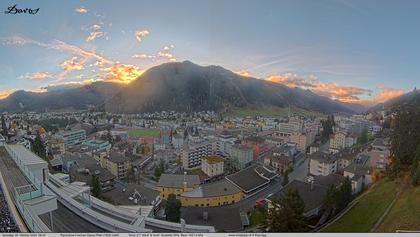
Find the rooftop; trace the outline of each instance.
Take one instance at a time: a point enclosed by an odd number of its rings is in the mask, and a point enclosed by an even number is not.
[[[212,164],[224,162],[224,160],[221,156],[213,155],[211,156],[209,156],[202,159],[208,160],[207,161],[207,163]]]
[[[284,195],[288,190],[292,189],[296,189],[304,202],[305,205],[304,212],[308,212],[323,205],[323,201],[328,187],[316,184],[312,184],[312,189],[310,183],[308,183],[301,181],[297,180],[293,180],[292,182],[288,184],[282,189],[281,190],[270,197],[269,200],[273,200],[273,198],[279,195]]]
[[[200,180],[198,175],[192,175],[172,174],[162,174],[160,178],[157,186],[160,187],[164,187],[181,188],[183,187],[184,179],[184,177],[188,187],[193,187],[200,184]]]
[[[261,170],[262,165],[253,165],[238,172],[227,176],[226,178],[233,183],[243,191],[246,193],[248,193],[265,185],[269,183],[270,181],[271,180],[267,177],[273,177],[270,175],[265,173],[265,171]],[[260,172],[262,174],[264,174],[265,178],[257,173],[256,170]]]
[[[128,158],[122,154],[117,152],[111,152],[108,158],[111,162],[116,163],[122,163],[130,160],[128,159],[130,158]]]
[[[337,158],[336,156],[333,156],[329,154],[325,153],[321,151],[318,151],[310,155],[310,159],[316,160],[323,163],[330,163],[334,162]]]
[[[232,195],[241,192],[241,190],[229,181],[225,179],[222,180],[217,182],[215,182],[202,185],[199,187],[190,192],[183,193],[182,196],[189,197],[210,197],[221,196]]]

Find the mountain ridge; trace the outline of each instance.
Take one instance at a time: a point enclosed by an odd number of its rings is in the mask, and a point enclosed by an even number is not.
[[[14,112],[56,110],[67,108],[84,109],[91,107],[101,108],[109,112],[132,113],[147,112],[165,110],[173,110],[181,112],[191,112],[207,110],[224,111],[233,107],[264,106],[273,106],[284,107],[290,105],[309,110],[325,113],[339,112],[352,113],[357,112],[350,106],[316,94],[312,91],[299,88],[290,88],[281,84],[250,77],[244,77],[222,67],[213,65],[205,66],[200,66],[189,61],[166,63],[151,68],[127,85],[108,82],[97,82],[77,88],[54,90],[42,93],[19,91],[0,101],[0,111]]]

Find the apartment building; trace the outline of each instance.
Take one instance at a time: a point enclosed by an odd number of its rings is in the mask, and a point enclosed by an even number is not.
[[[86,131],[81,129],[79,130],[71,130],[62,132],[58,134],[64,141],[64,142],[66,146],[70,146],[74,145],[79,144],[86,140]]]
[[[206,141],[202,140],[204,141],[190,142],[184,146],[181,157],[183,166],[184,169],[189,170],[199,167],[201,167],[201,163],[202,159],[215,153],[213,149],[213,145],[214,145],[212,141]]]
[[[207,176],[212,177],[220,175],[224,173],[224,161],[223,157],[215,155],[211,155],[213,156],[209,156],[202,159],[202,164],[201,168],[202,170]]]
[[[320,151],[313,153],[310,157],[310,168],[309,173],[312,175],[316,176],[320,175],[325,176],[335,173],[337,170],[337,157]]]

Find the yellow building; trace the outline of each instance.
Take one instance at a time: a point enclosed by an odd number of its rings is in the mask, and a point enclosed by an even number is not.
[[[189,192],[185,192],[181,194],[179,198],[181,202],[183,207],[193,206],[198,207],[213,207],[227,205],[237,203],[241,201],[244,195],[242,191],[228,180],[224,179],[217,182],[205,184],[200,186]]]
[[[201,168],[204,173],[210,177],[218,176],[219,175],[223,174],[224,170],[224,160],[221,156],[213,155],[211,156],[210,156],[203,158],[201,163],[202,167]]]
[[[101,166],[109,171],[119,179],[125,178],[131,168],[131,160],[123,155],[119,153],[115,152],[111,152],[109,156],[99,157]]]
[[[200,182],[199,176],[197,175],[189,175],[183,174],[185,175],[171,174],[162,174],[159,180],[157,187],[158,190],[162,199],[167,199],[170,194],[174,194],[179,198],[180,195],[185,192],[189,192],[193,190],[199,186]]]

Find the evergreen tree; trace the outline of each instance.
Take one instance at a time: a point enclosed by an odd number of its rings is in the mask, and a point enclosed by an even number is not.
[[[287,169],[284,173],[284,176],[282,182],[282,186],[284,186],[288,184],[289,183],[289,179],[288,176],[289,172]]]
[[[92,195],[95,197],[99,197],[101,193],[101,190],[99,178],[97,175],[92,175]]]
[[[290,189],[282,196],[275,196],[272,202],[273,207],[269,209],[267,219],[267,227],[270,232],[303,232],[307,229],[303,214],[305,209],[304,203],[296,189]]]
[[[36,137],[32,145],[32,151],[40,157],[46,160],[46,150],[39,133],[38,134],[37,132]]]
[[[353,197],[352,185],[350,180],[347,176],[343,183],[340,187],[339,192],[339,199],[337,205],[338,210],[340,211],[342,210],[352,201]]]
[[[417,146],[416,153],[415,158],[414,156],[412,167],[411,166],[412,183],[415,187],[416,186],[420,184],[420,167],[419,163],[420,159],[420,141]]]
[[[335,185],[330,185],[327,190],[326,194],[323,201],[323,206],[326,210],[330,210],[334,213],[337,208],[340,198],[340,193],[338,189],[337,189]]]
[[[165,205],[165,210],[166,220],[179,223],[181,214],[180,210],[181,206],[181,202],[177,199],[176,198],[175,194],[170,194],[168,197],[168,198]]]
[[[1,121],[2,134],[5,138],[8,134],[8,130],[6,125],[5,116],[3,115],[2,114]]]
[[[365,127],[362,131],[361,136],[360,135],[358,143],[363,145],[367,143],[369,138],[368,137],[368,131]]]

